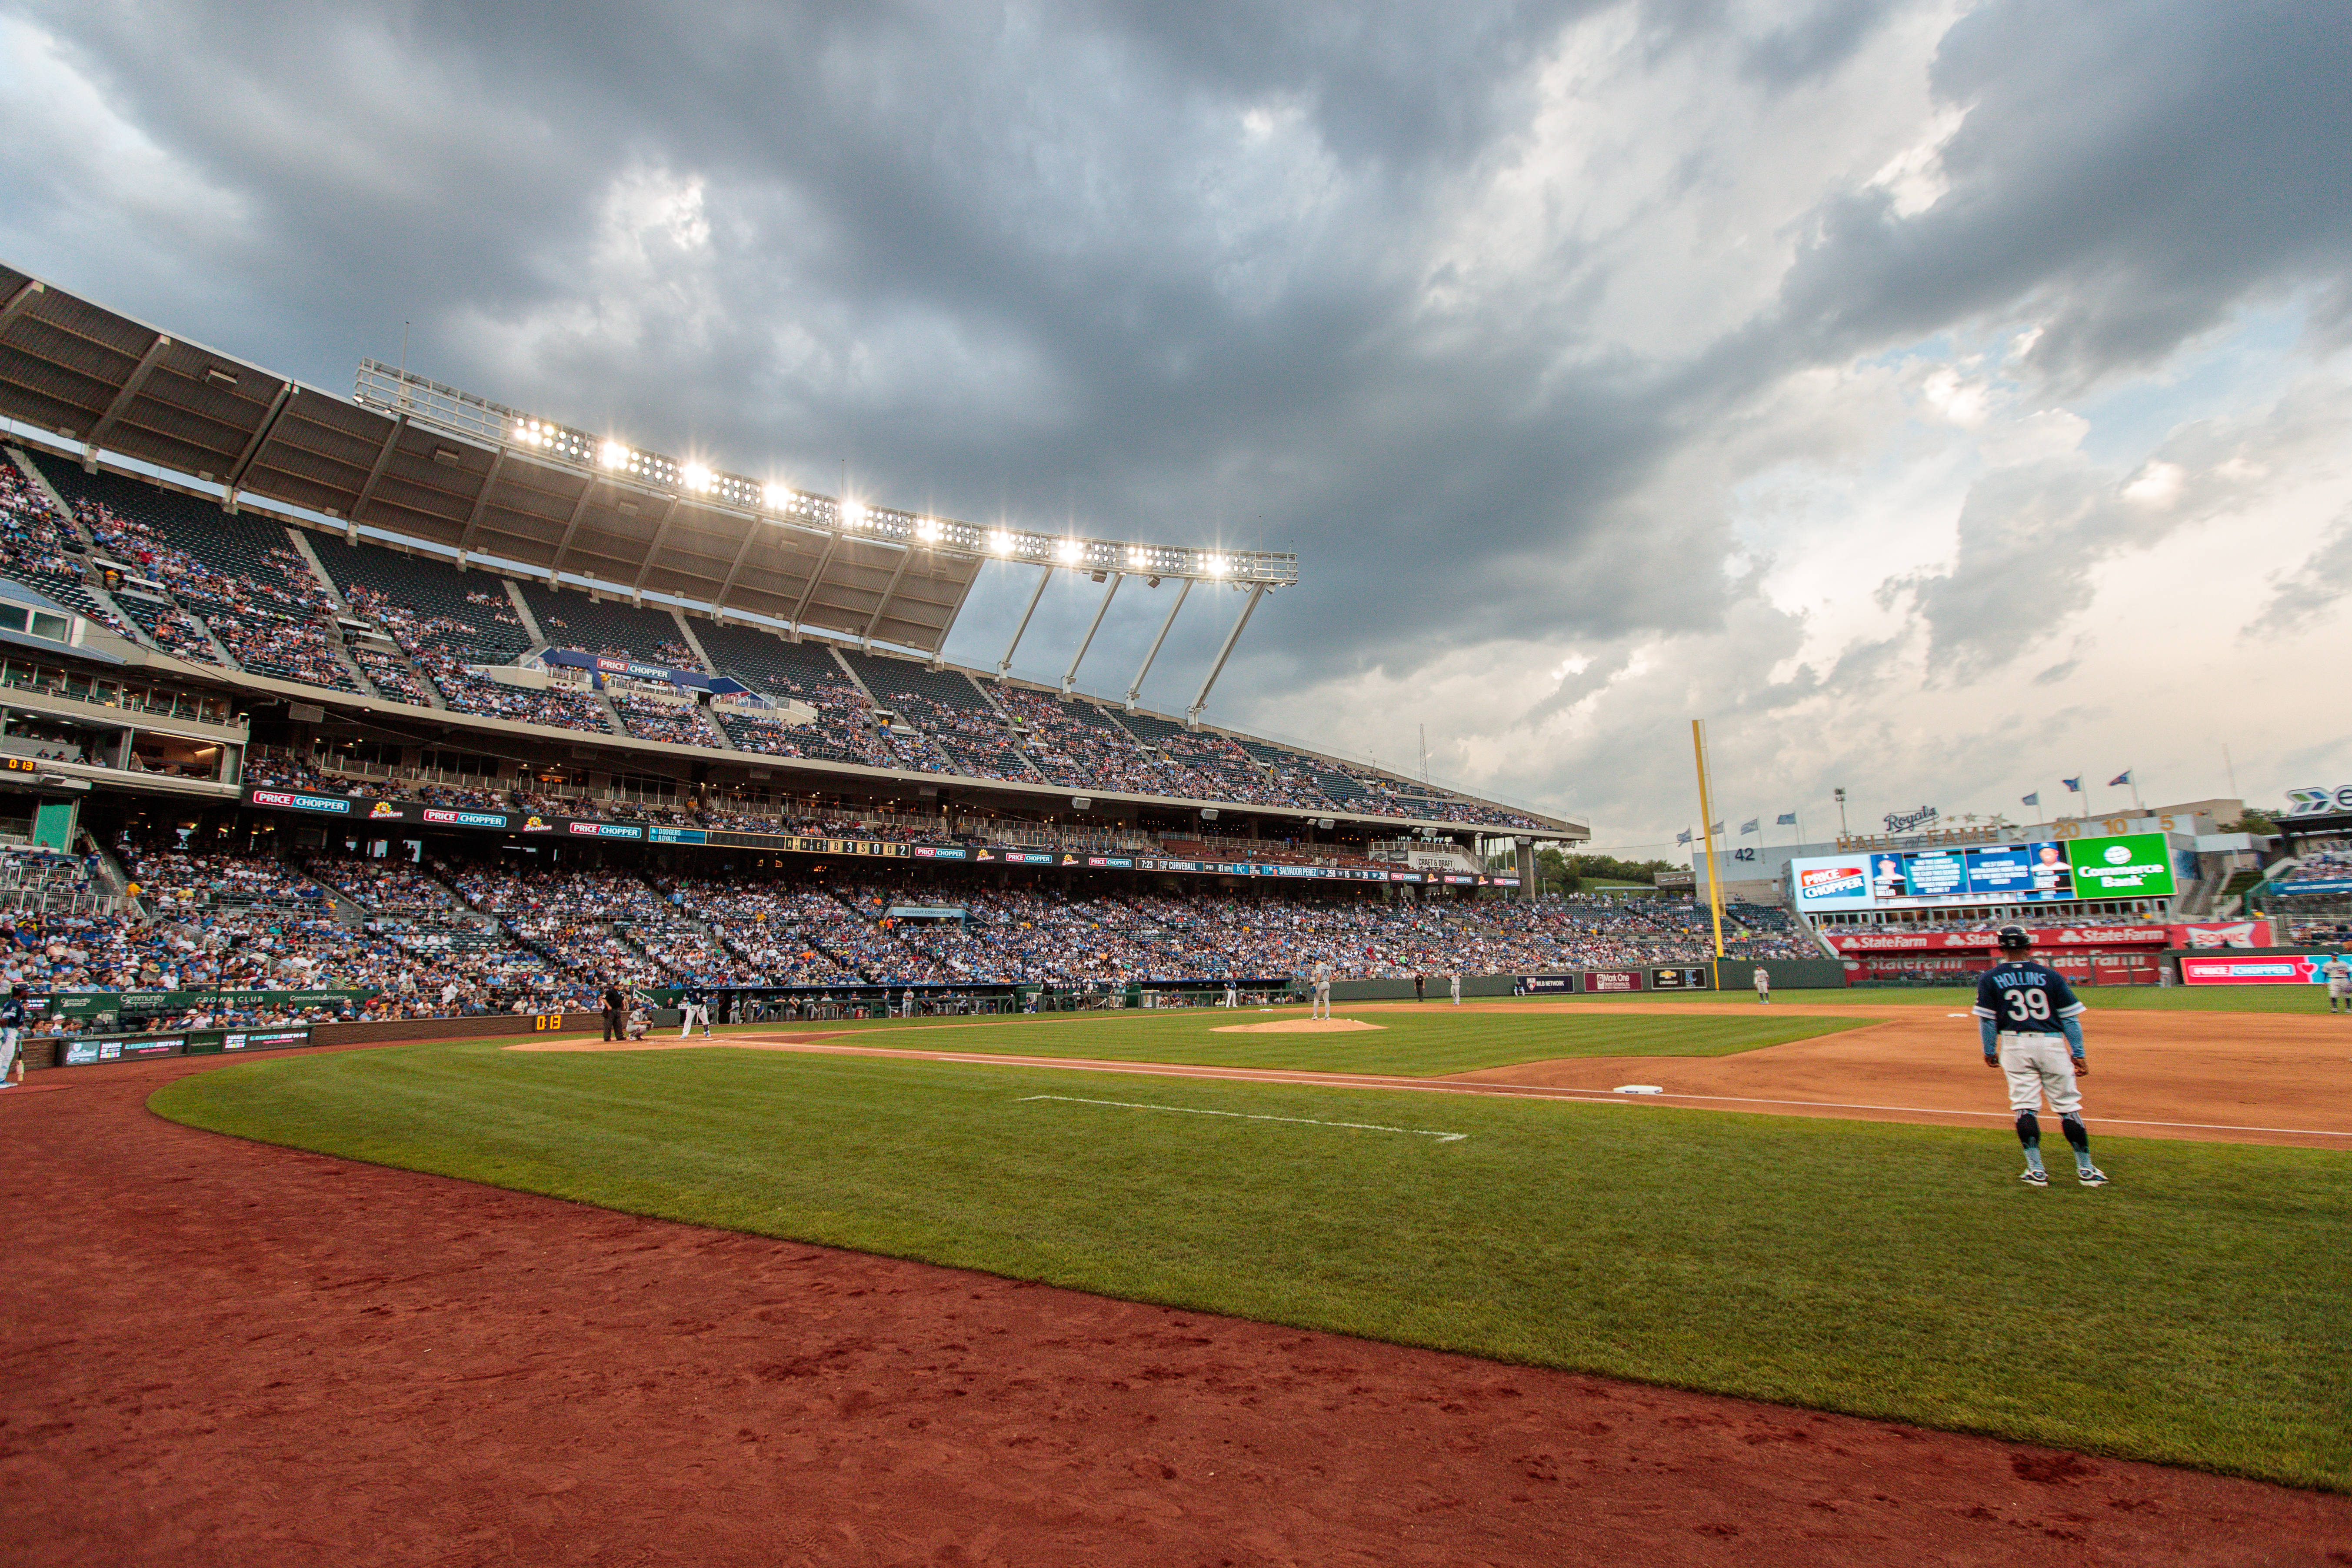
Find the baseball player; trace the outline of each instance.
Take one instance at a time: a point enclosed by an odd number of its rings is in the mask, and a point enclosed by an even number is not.
[[[1996,933],[2002,961],[1980,978],[1975,1007],[1985,1061],[2006,1074],[2016,1129],[2028,1165],[2021,1179],[2032,1187],[2048,1186],[2040,1150],[2039,1108],[2045,1093],[2073,1151],[2080,1184],[2091,1187],[2105,1185],[2109,1178],[2092,1163],[2087,1134],[2081,1119],[2077,1078],[2089,1073],[2079,1018],[2084,1009],[2061,974],[2027,956],[2032,943],[2024,928],[2011,924]]]
[[[1462,998],[1462,978],[1458,970],[1449,970],[1448,976],[1450,985],[1452,1005],[1459,1007]]]
[[[1764,1005],[1769,1005],[1770,1001],[1770,976],[1768,970],[1760,964],[1753,970],[1752,981],[1759,1003]]]
[[[27,987],[20,983],[13,986],[5,1001],[0,1001],[0,1089],[11,1087],[8,1080],[11,1068],[15,1069],[16,1086],[23,1083],[24,1065],[20,1051],[22,1033],[26,1021]]]
[[[710,1037],[709,1006],[708,992],[698,986],[687,988],[681,994],[681,1039],[688,1037],[695,1023],[700,1021],[705,1039]]]
[[[2319,976],[2326,982],[2329,1013],[2352,1012],[2352,964],[2341,950],[2318,967]]]
[[[1318,960],[1310,972],[1312,985],[1312,998],[1310,1019],[1318,1018],[1327,1020],[1330,1017],[1330,1003],[1331,966],[1328,961]]]

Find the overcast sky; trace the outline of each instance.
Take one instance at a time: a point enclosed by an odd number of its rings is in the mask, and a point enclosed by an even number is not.
[[[1687,721],[1708,719],[1722,815],[1832,823],[1843,784],[1855,826],[1916,805],[2026,816],[2130,767],[2149,803],[2231,793],[2273,805],[2290,785],[2352,782],[2352,729],[2338,700],[2352,631],[2352,34],[2340,4],[1955,3],[1273,5],[362,5],[0,3],[0,257],[104,303],[337,391],[373,353],[445,381],[663,450],[833,491],[952,515],[1160,541],[1296,550],[1303,584],[1267,599],[1212,700],[1211,718],[1418,770],[1422,726],[1436,777],[1591,821],[1599,844],[1663,844],[1696,819]],[[1194,593],[1145,693],[1157,707],[1187,705],[1240,596]],[[1080,682],[1123,690],[1174,591],[1129,584]],[[1073,581],[1050,591],[1015,668],[1056,679],[1101,590]],[[992,566],[950,650],[992,668],[1030,581]]]

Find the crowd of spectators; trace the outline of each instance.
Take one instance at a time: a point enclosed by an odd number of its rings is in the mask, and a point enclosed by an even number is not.
[[[706,721],[697,705],[667,700],[631,692],[614,690],[607,695],[628,733],[634,737],[675,745],[709,747],[717,744]]]
[[[427,709],[433,705],[421,680],[405,658],[391,651],[363,644],[353,645],[350,652],[380,694],[385,699]]]
[[[480,716],[604,733],[612,732],[604,703],[593,693],[561,685],[539,689],[510,685],[475,674],[468,667],[483,662],[475,645],[483,636],[482,625],[453,616],[423,615],[365,585],[352,583],[345,590],[350,607],[372,618],[435,686],[450,710]],[[520,627],[509,603],[501,596],[476,589],[466,594],[467,604],[479,606],[479,620]],[[425,702],[425,694],[404,671],[398,671],[394,682],[406,681],[409,690],[400,700]],[[379,652],[368,666],[372,673],[392,662]]]
[[[2352,850],[2325,848],[2305,851],[2297,857],[2298,863],[2276,880],[2284,887],[2300,881],[2340,879],[2352,877]]]
[[[135,633],[118,616],[86,594],[75,591],[85,576],[83,546],[34,483],[5,457],[0,455],[0,573],[62,603],[124,637],[135,640]]]
[[[169,542],[153,526],[87,497],[76,504],[76,518],[103,552],[167,590],[183,615],[198,621],[240,666],[259,673],[332,689],[357,690],[356,683],[329,646],[327,626],[335,607],[332,596],[299,553],[282,543],[263,548],[246,563],[247,570],[232,571]],[[174,616],[160,616],[151,634],[170,651],[210,658],[210,647]]]

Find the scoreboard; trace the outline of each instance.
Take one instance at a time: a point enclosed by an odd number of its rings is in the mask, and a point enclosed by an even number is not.
[[[1896,910],[1963,904],[2055,903],[2100,899],[2171,897],[2176,886],[2166,837],[2158,832],[2103,837],[2021,842],[2003,845],[1798,858],[1789,863],[1796,909],[1808,912]]]

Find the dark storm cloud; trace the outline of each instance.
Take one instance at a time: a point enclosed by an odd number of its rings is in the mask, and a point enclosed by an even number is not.
[[[1933,78],[1939,97],[1968,114],[1942,156],[1951,188],[1930,210],[1906,220],[1891,217],[1884,197],[1864,192],[1832,204],[1821,216],[1821,237],[1787,280],[1789,322],[1854,349],[1925,334],[1983,314],[2038,305],[2052,312],[2032,363],[2062,386],[2152,363],[2250,297],[2345,279],[2352,246],[2352,29],[2336,5],[2144,5],[2137,0],[2007,0],[1965,16],[1943,41]]]
[[[2322,278],[2345,254],[2346,31],[2315,10],[1995,5],[1967,17],[1943,44],[1935,87],[1968,116],[1946,153],[1949,194],[1908,219],[1866,193],[1832,198],[1771,313],[1717,342],[1666,356],[1584,341],[1583,299],[1497,299],[1477,328],[1446,339],[1423,331],[1426,246],[1451,202],[1527,144],[1542,63],[1591,4],[1459,5],[1417,13],[1346,6],[1130,4],[944,7],[929,15],[876,5],[37,5],[29,10],[146,136],[234,203],[234,222],[108,237],[156,258],[142,272],[60,244],[54,271],[133,279],[126,307],[339,386],[360,353],[391,353],[401,319],[418,321],[412,363],[508,399],[749,467],[773,454],[800,481],[829,488],[844,455],[868,492],[964,515],[1298,549],[1308,579],[1251,645],[1258,675],[1306,679],[1509,635],[1603,637],[1712,625],[1729,604],[1722,505],[1642,502],[1681,449],[1794,371],[2011,310],[2049,314],[2036,363],[2070,381],[2148,359],[2252,295]],[[1636,30],[1656,56],[1721,48],[1753,91],[1801,92],[1848,63],[1892,7],[1825,0],[1748,37],[1719,5],[1643,5]],[[608,278],[612,192],[630,175],[701,184],[707,244],[641,237],[641,266]],[[13,167],[0,186],[21,215],[103,203],[72,170]],[[1947,651],[1967,647],[1980,621],[1968,567],[1921,592]],[[1987,490],[1984,540],[2047,513],[2047,497]],[[2116,511],[2078,542],[2086,561],[2139,520]],[[1223,609],[1179,633],[1195,651],[1223,629]],[[187,319],[228,278],[237,299]],[[1122,658],[1150,628],[1111,634]],[[8,226],[41,247],[38,216]]]

